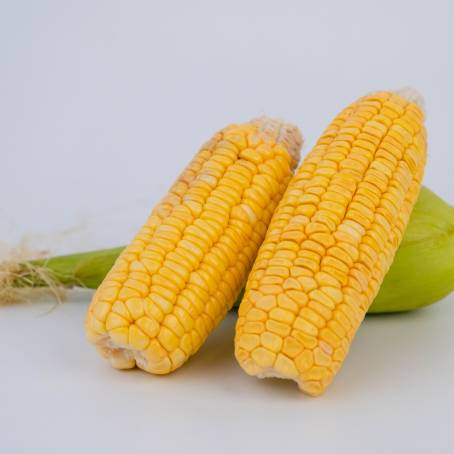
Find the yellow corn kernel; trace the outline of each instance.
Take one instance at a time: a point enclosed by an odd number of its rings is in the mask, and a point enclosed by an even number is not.
[[[291,328],[288,324],[275,320],[268,320],[266,323],[266,329],[270,332],[278,335],[282,337],[284,337],[290,334]],[[262,332],[264,331],[263,329]]]
[[[247,286],[239,311],[235,341],[235,354],[241,366],[249,373],[260,377],[277,376],[295,380],[302,391],[315,396],[322,393],[330,383],[345,357],[355,333],[374,298],[393,259],[418,194],[426,157],[426,135],[421,108],[408,95],[391,92],[379,92],[359,99],[336,117],[303,162],[278,205],[251,273],[254,280],[254,291]],[[245,321],[259,321],[265,328],[260,334],[260,342],[245,355],[242,346],[242,337],[249,334],[244,330]],[[271,294],[276,300],[278,306],[258,312]],[[292,330],[286,335],[285,324]],[[282,252],[288,254],[283,261]]]
[[[303,349],[304,348],[302,344],[298,340],[291,336],[289,336],[284,339],[282,350],[282,351],[285,355],[291,358],[293,358],[297,356]]]
[[[301,137],[297,128],[276,120],[262,118],[248,123],[229,126],[219,132],[199,151],[151,214],[130,245],[124,250],[95,294],[86,318],[87,337],[115,367],[126,368],[137,366],[151,373],[164,374],[176,369],[195,353],[233,304],[245,281],[259,247],[263,240],[274,209],[286,189],[299,158]],[[245,349],[255,349],[254,341],[267,331],[264,322],[267,312],[278,308],[276,294],[280,292],[281,279],[289,278],[289,271],[284,268],[285,277],[274,275],[261,285],[268,296],[260,299],[248,314],[246,326],[250,337],[242,341]],[[282,336],[290,334],[290,329],[280,319],[294,317],[286,306],[274,313],[271,322],[272,334],[265,334],[266,342],[277,351],[280,347]],[[280,256],[290,260],[300,237],[297,233],[289,234]],[[273,354],[262,352],[261,361]]]
[[[251,356],[253,360],[254,360],[258,367],[265,369],[271,368],[276,358],[276,354],[262,347],[256,347],[252,352]]]

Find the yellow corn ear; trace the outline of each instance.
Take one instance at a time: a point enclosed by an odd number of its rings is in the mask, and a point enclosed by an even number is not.
[[[379,288],[397,250],[419,191],[426,157],[426,134],[423,122],[423,112],[407,93],[378,92],[360,99],[341,112],[326,130],[301,165],[277,208],[247,283],[245,295],[239,309],[235,343],[236,358],[247,373],[261,377],[281,377],[295,380],[302,391],[314,396],[322,393],[331,381],[347,354],[352,340]]]
[[[165,374],[176,369],[195,353],[233,304],[245,282],[272,215],[285,190],[299,159],[301,137],[297,128],[276,120],[262,118],[248,123],[229,126],[219,132],[199,151],[162,200],[155,208],[132,242],[121,254],[95,294],[87,314],[85,326],[88,338],[113,367],[122,369],[136,366],[150,373]]]

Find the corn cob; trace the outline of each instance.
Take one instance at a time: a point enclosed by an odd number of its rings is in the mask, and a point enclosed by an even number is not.
[[[286,188],[299,158],[301,137],[297,128],[274,120],[264,118],[245,124],[229,126],[215,135],[199,152],[174,184],[165,198],[155,207],[146,223],[131,243],[121,254],[95,294],[86,318],[86,331],[88,338],[113,367],[122,369],[136,366],[150,373],[165,374],[175,370],[196,352],[209,334],[232,306],[244,284],[275,208]]]
[[[379,289],[400,242],[419,191],[426,157],[426,135],[423,123],[423,113],[419,106],[404,94],[378,92],[360,99],[341,112],[327,129],[299,168],[277,208],[248,280],[236,327],[235,352],[238,362],[248,374],[260,377],[281,377],[295,380],[302,391],[314,396],[321,394],[332,380],[347,354],[354,335]]]

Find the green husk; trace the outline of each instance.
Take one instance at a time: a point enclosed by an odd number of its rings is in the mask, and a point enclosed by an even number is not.
[[[112,266],[124,247],[112,248],[32,260],[20,261],[12,259],[0,263],[0,304],[9,304],[29,300],[37,290],[50,290],[59,302],[65,294],[61,290],[77,287],[92,289],[96,289],[100,284]]]
[[[454,290],[454,208],[445,202],[428,188],[423,187],[413,211],[402,242],[397,252],[392,265],[386,276],[377,296],[369,309],[369,313],[381,313],[407,311],[417,309],[434,303],[446,296]]]
[[[378,295],[369,309],[369,313],[379,313],[407,311],[433,304],[454,290],[454,208],[449,205],[427,188],[423,187],[413,212],[402,242],[391,267],[385,278]],[[82,287],[94,289],[98,287],[124,247],[113,248],[20,262],[15,261],[0,263],[0,302],[15,302],[20,294],[17,290],[24,289],[49,288],[58,299],[60,288]],[[241,301],[241,294],[236,305]]]
[[[96,289],[100,284],[112,266],[124,247],[124,246],[107,249],[97,250],[88,252],[58,256],[46,259],[36,260],[32,262],[33,265],[46,268],[52,271],[52,275],[63,287],[83,287],[92,289]],[[34,284],[38,286],[44,284],[38,280]]]

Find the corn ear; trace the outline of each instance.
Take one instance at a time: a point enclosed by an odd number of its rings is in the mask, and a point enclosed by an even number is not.
[[[409,93],[383,91],[362,97],[342,111],[330,124],[297,170],[275,212],[247,282],[245,294],[239,308],[235,340],[235,357],[247,374],[259,377],[278,377],[295,380],[303,392],[315,396],[321,394],[328,386],[344,361],[356,332],[379,290],[395,256],[419,193],[426,159],[426,133],[424,125],[424,114],[416,97]]]
[[[133,240],[121,254],[97,290],[87,313],[85,325],[87,338],[113,367],[123,369],[137,366],[150,373],[165,374],[178,368],[199,349],[206,338],[231,308],[243,286],[274,211],[287,186],[299,158],[302,137],[296,127],[272,119],[262,118],[245,124],[231,125],[218,132],[199,151],[177,179],[161,202],[156,205],[148,219]]]

